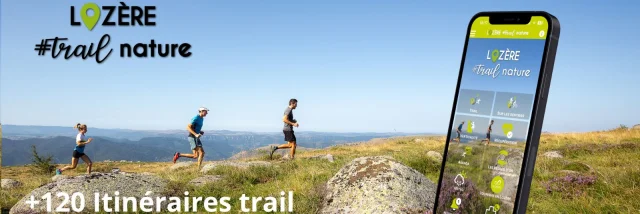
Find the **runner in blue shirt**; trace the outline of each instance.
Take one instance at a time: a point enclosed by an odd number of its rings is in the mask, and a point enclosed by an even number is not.
[[[173,159],[174,164],[180,157],[185,157],[189,158],[198,159],[198,169],[202,162],[205,153],[200,138],[204,133],[202,130],[204,118],[207,116],[209,109],[204,107],[200,107],[198,111],[200,112],[195,116],[191,119],[191,123],[187,127],[187,131],[189,132],[188,139],[193,154],[181,154],[178,152],[175,153]]]
[[[462,130],[463,124],[464,126],[464,122],[463,120],[456,130],[457,134],[457,135],[458,136],[451,141],[455,141],[460,142],[460,137]]]

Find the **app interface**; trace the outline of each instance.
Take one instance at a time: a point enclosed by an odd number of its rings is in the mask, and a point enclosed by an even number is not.
[[[548,24],[545,18],[533,16],[529,23],[520,25],[490,24],[488,17],[479,17],[472,23],[459,90],[452,129],[442,180],[442,184],[436,213],[512,213],[516,196],[533,106],[547,34]]]

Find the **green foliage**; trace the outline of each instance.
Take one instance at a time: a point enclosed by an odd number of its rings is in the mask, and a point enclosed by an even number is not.
[[[46,156],[40,156],[38,153],[35,145],[31,145],[32,151],[32,163],[31,167],[33,172],[37,174],[51,174],[55,171],[55,167],[53,161],[53,157],[52,155]]]

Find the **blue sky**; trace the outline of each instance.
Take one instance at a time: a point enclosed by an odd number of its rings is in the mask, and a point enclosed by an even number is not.
[[[299,131],[354,131],[447,132],[448,123],[468,20],[478,11],[513,10],[546,10],[560,18],[562,30],[543,130],[551,131],[584,131],[611,128],[618,125],[640,123],[640,115],[636,111],[640,103],[631,93],[640,90],[635,62],[640,56],[637,22],[640,16],[635,10],[640,3],[605,1],[585,4],[557,1],[471,1],[467,2],[389,1],[319,1],[315,2],[285,1],[224,2],[204,1],[176,4],[171,1],[153,1],[157,8],[157,27],[96,27],[93,31],[69,25],[69,6],[81,7],[86,1],[2,1],[0,30],[0,120],[3,124],[71,126],[79,121],[100,128],[161,129],[183,129],[200,105],[204,105],[213,110],[206,120],[204,129],[220,129],[276,132],[282,128],[281,116],[289,98],[300,99],[299,107],[294,113],[300,124]],[[92,60],[39,57],[32,47],[43,38],[68,37],[70,45],[96,43],[105,32],[111,35],[111,49],[124,42],[148,42],[152,38],[158,43],[191,43],[193,55],[189,58],[121,59],[116,49],[105,63],[99,64]],[[116,5],[115,1],[95,1],[100,5]]]

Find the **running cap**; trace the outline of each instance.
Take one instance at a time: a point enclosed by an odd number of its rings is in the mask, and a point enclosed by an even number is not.
[[[199,111],[208,111],[210,110],[205,107],[201,107],[200,106]]]

